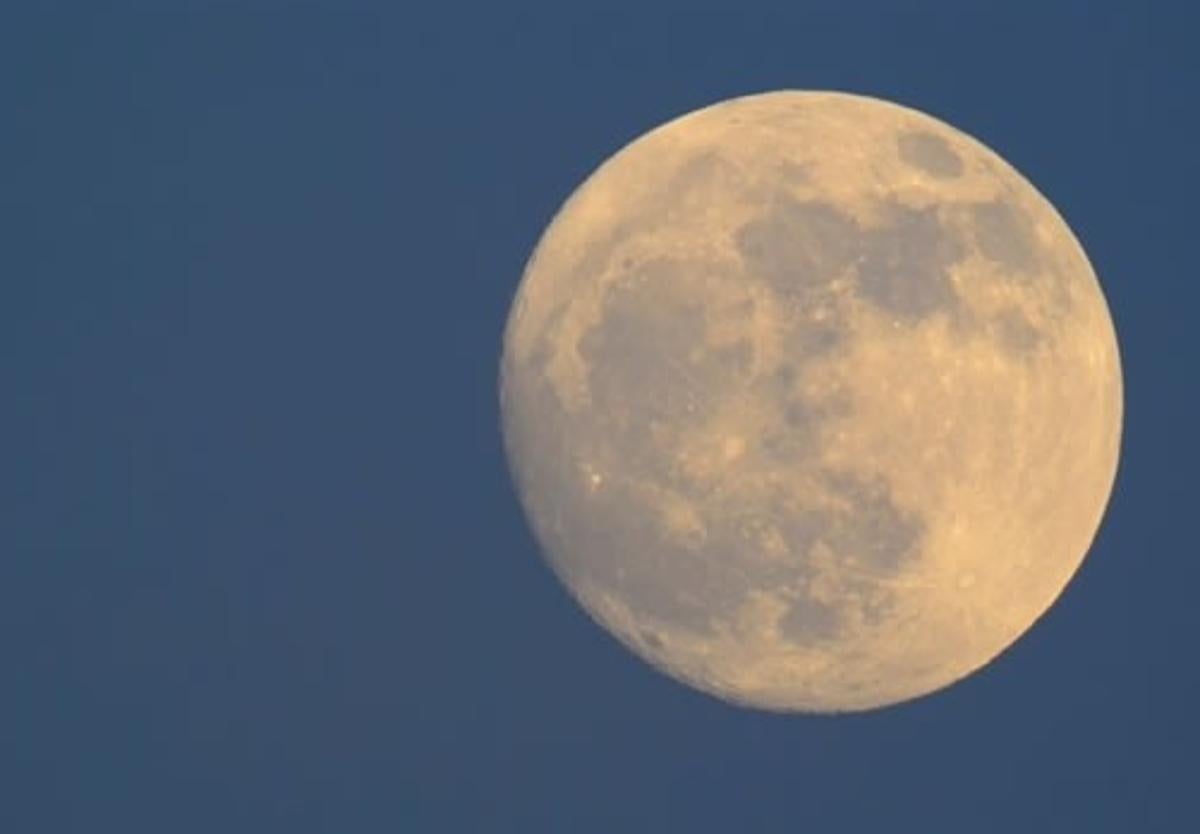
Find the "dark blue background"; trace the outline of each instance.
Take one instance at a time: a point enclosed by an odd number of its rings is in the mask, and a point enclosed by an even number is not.
[[[1180,832],[1194,824],[1200,612],[1196,604],[1197,336],[1197,23],[1184,3],[784,3],[784,11],[588,11],[522,13],[497,3],[436,13],[329,1],[60,6],[0,20],[0,831],[21,832],[564,832],[663,831]],[[838,89],[883,96],[926,110],[980,137],[1028,175],[1071,222],[1101,277],[1120,333],[1126,377],[1125,453],[1107,521],[1083,570],[1040,626],[984,671],[943,693],[889,710],[834,719],[778,716],[735,709],[658,676],[588,622],[541,564],[506,474],[498,429],[496,376],[502,326],[525,259],[558,205],[596,164],[651,125],[728,96],[785,87]]]

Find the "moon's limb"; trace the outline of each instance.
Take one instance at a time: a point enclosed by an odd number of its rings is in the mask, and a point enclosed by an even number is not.
[[[654,665],[722,697],[771,709],[859,710],[911,698],[947,685],[987,662],[1023,633],[1062,591],[1091,544],[1115,477],[1122,416],[1121,376],[1115,334],[1096,276],[1065,222],[1023,177],[980,143],[939,121],[897,105],[844,94],[775,93],[732,100],[679,118],[647,134],[610,159],[571,196],[544,235],[528,265],[506,331],[501,387],[506,444],[522,500],[551,565],[591,615]]]

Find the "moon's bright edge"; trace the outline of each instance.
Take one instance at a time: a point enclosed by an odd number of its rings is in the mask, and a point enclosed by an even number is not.
[[[551,567],[590,615],[644,659],[676,678],[731,701],[776,710],[844,711],[889,705],[942,688],[986,664],[1026,631],[1060,594],[1093,542],[1116,475],[1122,420],[1122,380],[1115,332],[1099,283],[1081,247],[1062,218],[1025,178],[980,142],[928,115],[880,100],[838,93],[778,92],[733,99],[683,116],[651,131],[612,156],[573,193],[542,236],[520,282],[505,335],[500,388],[506,448],[522,504]]]

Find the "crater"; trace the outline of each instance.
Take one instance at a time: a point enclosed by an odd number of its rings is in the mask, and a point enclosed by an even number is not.
[[[962,160],[950,147],[946,141],[935,134],[925,131],[908,131],[897,136],[898,153],[903,161],[937,178],[951,179],[959,177],[964,169]]]
[[[646,629],[639,630],[639,635],[643,643],[649,648],[656,651],[660,650],[665,646],[664,642],[656,632]]]

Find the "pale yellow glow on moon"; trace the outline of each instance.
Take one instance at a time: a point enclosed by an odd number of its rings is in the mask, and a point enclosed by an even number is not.
[[[778,92],[730,100],[683,116],[646,134],[609,159],[571,196],[543,235],[523,276],[506,330],[501,380],[505,441],[523,505],[552,568],[591,615],[640,656],[667,673],[728,700],[769,709],[827,711],[866,709],[913,698],[946,686],[985,664],[1023,634],[1060,594],[1092,544],[1116,474],[1122,418],[1122,381],[1115,333],[1100,286],[1079,244],[1057,212],[1021,175],[977,140],[925,114],[880,100],[835,93]]]

